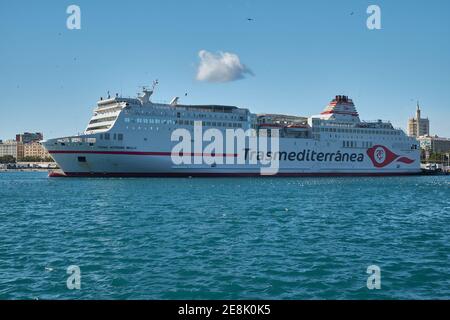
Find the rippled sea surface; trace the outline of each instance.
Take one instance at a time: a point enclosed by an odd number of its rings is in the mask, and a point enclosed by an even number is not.
[[[414,299],[450,299],[450,176],[422,177],[362,178],[148,179],[83,179],[47,178],[46,173],[0,173],[0,299]],[[381,267],[381,290],[367,289],[367,268],[370,264]],[[72,264],[81,268],[81,290],[67,289],[67,268]]]

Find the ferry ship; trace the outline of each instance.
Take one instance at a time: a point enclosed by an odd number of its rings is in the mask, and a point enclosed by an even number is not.
[[[53,172],[49,176],[82,177],[158,177],[260,176],[263,164],[259,162],[261,157],[277,157],[279,167],[274,175],[279,176],[364,176],[411,175],[420,173],[420,145],[415,138],[407,136],[402,129],[394,128],[390,122],[380,120],[372,121],[361,121],[352,99],[344,95],[338,95],[316,116],[305,117],[276,114],[253,114],[248,109],[222,105],[180,105],[178,96],[169,103],[157,103],[150,101],[156,84],[151,88],[144,88],[137,98],[109,97],[100,99],[83,134],[41,141],[60,168],[61,172]],[[193,133],[198,123],[206,130],[212,128],[217,129],[225,135],[227,130],[241,130],[254,133],[257,139],[272,137],[276,131],[279,141],[279,151],[272,153],[250,152],[248,147],[240,148],[238,143],[231,153],[220,152],[199,155],[216,159],[244,157],[245,163],[231,163],[224,161],[201,163],[196,162],[175,164],[173,158],[174,147],[180,141],[173,141],[172,133],[180,128]],[[184,156],[197,157],[198,153],[184,151]]]

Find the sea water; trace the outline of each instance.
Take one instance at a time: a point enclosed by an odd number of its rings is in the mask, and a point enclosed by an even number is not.
[[[450,176],[385,177],[381,178],[284,178],[102,179],[48,178],[46,173],[32,172],[0,173],[0,299],[450,299]],[[379,289],[368,289],[369,266],[379,266]],[[78,267],[79,290],[73,286],[73,266]]]

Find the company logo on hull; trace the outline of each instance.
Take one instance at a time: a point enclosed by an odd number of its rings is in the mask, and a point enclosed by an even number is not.
[[[394,153],[386,147],[381,145],[375,145],[367,150],[367,154],[373,163],[376,168],[382,168],[386,166],[395,161],[404,163],[409,164],[413,163],[414,160],[406,157],[402,157]]]

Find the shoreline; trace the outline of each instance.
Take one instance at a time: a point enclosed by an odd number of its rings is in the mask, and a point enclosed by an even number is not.
[[[0,174],[3,173],[9,173],[32,172],[45,172],[49,174],[50,176],[50,173],[55,171],[55,169],[49,169],[41,168],[43,169],[35,168],[27,168],[23,169],[0,169]],[[422,173],[407,175],[397,175],[400,176],[445,176],[450,174],[449,172],[424,171],[420,172]],[[67,177],[63,174],[59,175],[55,175],[54,177]],[[91,176],[88,175],[83,177],[98,177],[100,176],[96,175]],[[318,175],[318,177],[323,176],[321,177],[326,177],[326,175]],[[108,178],[108,176],[102,176],[100,177]],[[333,175],[329,175],[329,177],[333,177]],[[74,176],[68,176],[68,178],[69,178]],[[341,176],[345,177],[345,174]],[[378,175],[374,175],[375,178]],[[166,177],[170,178],[170,175]],[[191,176],[185,176],[188,177],[193,177]],[[396,175],[391,175],[394,176],[398,176]],[[143,177],[147,177],[145,176],[140,176]]]
[[[44,169],[31,168],[27,169],[2,169],[1,168],[0,173],[17,172],[48,172],[54,169]]]

